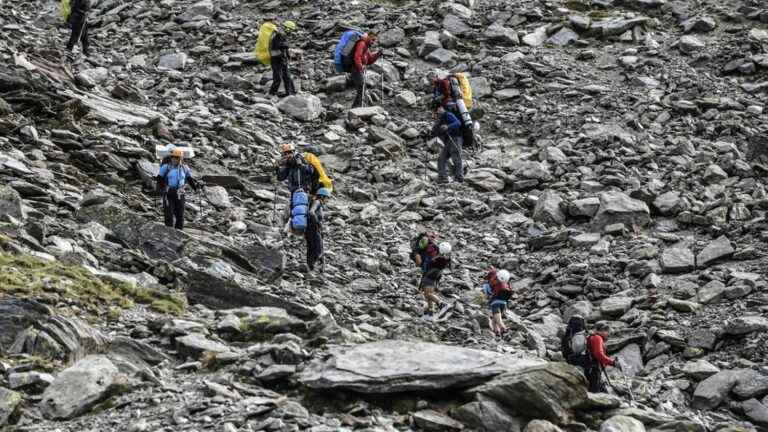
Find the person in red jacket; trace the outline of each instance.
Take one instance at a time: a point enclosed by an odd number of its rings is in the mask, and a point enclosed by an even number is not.
[[[586,376],[589,382],[589,392],[606,392],[606,388],[602,378],[602,372],[606,366],[612,366],[621,369],[621,363],[619,358],[611,358],[605,354],[605,341],[608,337],[610,332],[610,326],[605,322],[597,322],[594,333],[587,338],[587,349],[591,358],[591,365],[586,370]]]
[[[365,76],[364,74],[366,66],[374,64],[382,55],[381,50],[371,54],[370,48],[375,44],[377,37],[377,33],[366,33],[355,44],[353,55],[354,65],[347,83],[348,86],[352,86],[358,91],[354,102],[352,106],[353,108],[362,106],[364,94],[364,86]]]

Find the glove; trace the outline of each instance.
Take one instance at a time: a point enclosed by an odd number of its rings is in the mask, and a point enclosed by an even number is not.
[[[620,358],[616,357],[614,361],[614,367],[618,369],[623,372],[624,367],[622,362]]]

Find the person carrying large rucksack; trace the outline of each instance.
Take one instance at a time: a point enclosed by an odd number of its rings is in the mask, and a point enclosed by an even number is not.
[[[436,242],[437,238],[434,233],[421,232],[412,239],[410,245],[411,249],[410,258],[421,270],[422,274],[426,271],[430,264],[432,259],[436,257],[439,253],[438,246]]]
[[[461,124],[457,117],[442,106],[437,106],[436,121],[433,127],[432,136],[440,138],[443,144],[438,159],[438,183],[448,183],[447,167],[449,157],[453,165],[453,177],[456,182],[463,183],[464,169],[462,157],[463,138],[461,132]]]
[[[482,287],[488,301],[489,313],[489,326],[494,335],[501,336],[508,330],[504,323],[502,318],[507,306],[507,303],[511,297],[512,293],[509,283],[511,275],[507,270],[497,270],[491,267],[485,278],[485,282]]]
[[[299,235],[304,234],[308,223],[308,214],[310,202],[310,194],[314,194],[319,188],[319,174],[314,168],[301,154],[296,152],[294,144],[286,143],[281,146],[282,156],[275,168],[277,180],[286,182],[290,192],[290,198],[286,213],[288,220],[285,227],[285,232]]]
[[[183,164],[183,149],[177,148],[172,150],[170,157],[170,162],[164,162],[161,166],[156,178],[158,191],[161,193],[164,213],[164,221],[166,226],[182,230],[184,226],[185,194],[186,185],[188,184],[197,192],[198,185],[189,168]]]
[[[290,59],[289,48],[289,44],[287,38],[287,34],[296,30],[296,24],[292,21],[287,21],[281,25],[278,25],[277,29],[274,33],[270,45],[271,64],[273,75],[273,81],[269,93],[271,95],[277,95],[281,84],[284,83],[286,95],[296,94],[295,86],[290,74],[288,64]]]
[[[605,354],[605,341],[608,337],[610,329],[606,322],[598,322],[593,333],[587,336],[586,322],[582,316],[574,315],[569,321],[566,331],[561,341],[561,352],[568,363],[582,368],[589,385],[589,392],[606,392],[606,386],[602,379],[605,366],[613,366],[622,369],[623,365],[619,357],[611,358]]]
[[[432,71],[428,74],[428,78],[432,85],[433,92],[432,101],[432,106],[436,109],[441,106],[455,115],[461,122],[461,132],[465,146],[474,146],[474,122],[469,111],[473,105],[472,90],[469,80],[465,74],[461,73],[450,74],[442,78],[436,71]]]
[[[452,249],[450,243],[446,242],[441,242],[438,246],[438,254],[430,259],[426,266],[420,282],[419,287],[426,302],[425,314],[432,315],[439,309],[443,307],[443,303],[437,295],[437,289],[442,276],[443,271],[451,266],[451,261],[450,254]]]
[[[376,33],[372,32],[366,33],[361,33],[354,30],[348,30],[343,33],[338,43],[334,53],[334,62],[337,71],[348,73],[346,86],[356,88],[357,94],[352,106],[353,108],[362,106],[364,100],[365,68],[370,65],[374,64],[383,54],[381,50],[373,53],[369,50],[376,42],[378,37]]]

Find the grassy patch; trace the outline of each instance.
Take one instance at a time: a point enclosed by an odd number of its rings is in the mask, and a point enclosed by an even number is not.
[[[89,310],[98,313],[110,307],[129,308],[135,303],[146,304],[158,312],[177,314],[182,313],[186,306],[186,298],[180,294],[161,292],[140,287],[134,287],[124,282],[98,278],[82,267],[62,264],[58,262],[52,262],[31,256],[22,256],[0,253],[0,294],[31,297],[39,299],[44,302],[54,303],[63,300],[78,302]]]

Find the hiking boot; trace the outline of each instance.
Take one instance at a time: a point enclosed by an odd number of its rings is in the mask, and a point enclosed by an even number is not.
[[[449,182],[448,178],[440,177],[437,179],[437,183],[440,184],[448,184]]]

